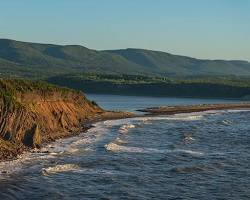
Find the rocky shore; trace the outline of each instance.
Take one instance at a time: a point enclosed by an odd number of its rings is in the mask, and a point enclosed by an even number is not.
[[[24,151],[30,150],[33,148],[39,148],[44,144],[60,138],[68,137],[79,134],[89,128],[93,122],[109,119],[113,119],[129,117],[133,116],[133,114],[124,112],[109,112],[102,109],[94,102],[89,101],[82,92],[71,90],[66,88],[62,88],[44,83],[35,82],[20,80],[0,80],[0,160],[7,160],[15,158]]]

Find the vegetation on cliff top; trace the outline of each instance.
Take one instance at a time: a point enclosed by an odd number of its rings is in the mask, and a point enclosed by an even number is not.
[[[34,81],[23,79],[0,79],[0,91],[3,92],[9,92],[13,94],[17,92],[29,92],[38,90],[47,91],[65,91],[63,92],[73,91],[73,89],[70,89],[65,87],[61,87],[42,81]]]
[[[5,103],[10,105],[12,104],[19,105],[19,103],[21,103],[16,101],[16,95],[19,94],[30,92],[37,92],[44,93],[59,92],[63,95],[73,91],[76,92],[80,92],[75,90],[64,87],[60,87],[43,81],[34,81],[22,79],[0,79],[0,97],[4,102]]]

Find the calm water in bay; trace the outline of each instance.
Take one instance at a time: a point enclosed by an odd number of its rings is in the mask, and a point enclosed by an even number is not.
[[[25,153],[16,161],[0,163],[0,199],[141,199],[210,199],[250,199],[250,125],[249,121],[250,115],[249,110],[226,110],[224,111],[213,111],[188,114],[180,114],[168,116],[147,117],[106,121],[97,123],[87,132],[75,137],[59,140],[42,148],[40,152]],[[164,105],[214,103],[225,103],[225,100],[219,100],[168,98],[131,97],[106,95],[88,95],[88,97],[107,109],[124,110],[133,110],[146,107]]]
[[[116,95],[88,94],[87,97],[92,100],[96,101],[101,107],[112,110],[133,111],[137,109],[145,108],[150,107],[166,105],[184,105],[203,104],[223,103],[227,103],[240,102],[236,100],[211,99],[205,99],[185,98],[163,97],[156,97],[130,96]]]

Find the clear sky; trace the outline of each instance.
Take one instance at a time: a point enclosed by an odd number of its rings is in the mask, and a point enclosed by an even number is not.
[[[199,58],[222,59],[241,59],[250,60],[250,0],[0,0],[0,37],[24,41],[47,43],[66,44],[79,44],[94,49],[118,49],[131,47],[165,51],[171,53],[185,55]]]

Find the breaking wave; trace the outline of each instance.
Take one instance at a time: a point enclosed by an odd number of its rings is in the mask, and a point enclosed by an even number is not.
[[[126,125],[122,125],[119,130],[120,133],[126,133],[130,130],[129,129],[135,128],[135,125],[133,124],[124,124]]]
[[[51,167],[44,168],[43,167],[42,172],[44,175],[52,173],[58,173],[63,172],[76,171],[80,169],[81,168],[77,165],[73,164],[64,164],[62,165],[58,165]]]
[[[35,149],[30,152],[24,152],[23,154],[19,155],[17,159],[15,160],[0,162],[0,174],[11,174],[16,172],[28,170],[28,166],[32,165],[33,166],[38,166],[44,162],[48,162],[50,160],[59,158],[59,156],[64,156],[64,154],[68,154],[72,155],[78,153],[80,149],[84,148],[88,151],[92,150],[87,146],[99,140],[103,134],[107,131],[107,128],[103,126],[103,122],[100,122],[93,125],[95,126],[86,132],[81,134],[78,136],[62,139],[60,139],[52,143],[48,144],[44,146],[40,149]],[[60,166],[59,165],[58,170],[62,169],[69,167],[69,164],[64,167]],[[53,171],[53,169],[49,169],[49,171]]]
[[[136,153],[157,153],[161,154],[168,153],[176,153],[181,152],[179,153],[184,153],[196,156],[201,156],[205,154],[202,152],[190,150],[179,149],[169,150],[164,150],[153,148],[148,148],[132,147],[119,145],[113,142],[109,142],[111,143],[105,145],[105,149],[108,151],[119,153],[118,152]]]

